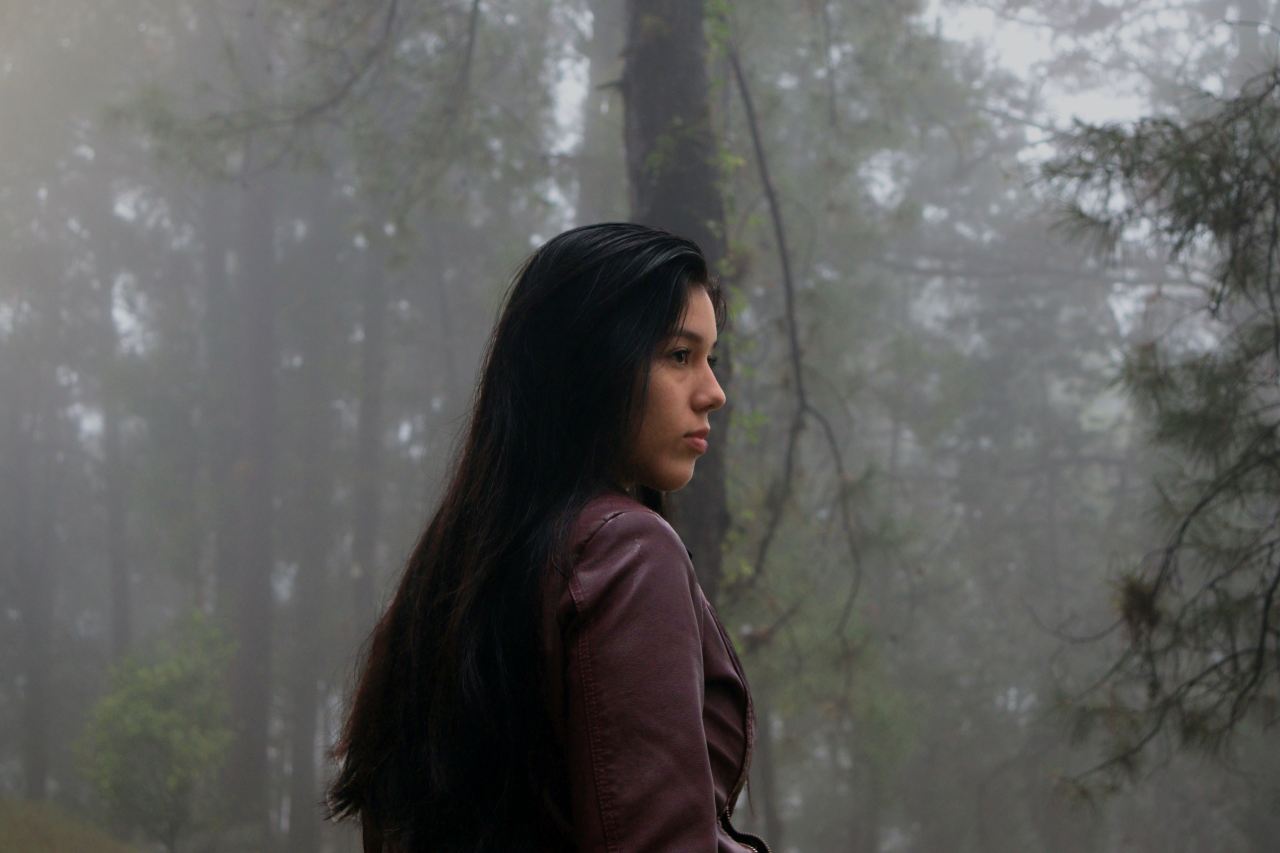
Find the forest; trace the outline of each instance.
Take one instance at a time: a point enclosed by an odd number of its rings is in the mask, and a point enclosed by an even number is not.
[[[673,519],[744,662],[760,730],[736,824],[791,853],[1098,853],[1274,851],[1280,825],[1280,207],[1280,2],[1257,0],[50,0],[0,7],[0,852],[358,851],[358,828],[324,820],[324,786],[363,645],[438,497],[470,409],[479,364],[510,277],[531,249],[575,224],[623,220],[658,225],[698,241],[730,297],[717,372],[730,403],[711,419],[718,436],[691,486],[672,495]]]

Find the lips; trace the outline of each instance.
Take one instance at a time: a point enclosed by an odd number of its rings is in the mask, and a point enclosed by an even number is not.
[[[709,435],[709,428],[704,428],[685,434],[684,441],[699,453],[705,453],[708,448],[707,436]]]

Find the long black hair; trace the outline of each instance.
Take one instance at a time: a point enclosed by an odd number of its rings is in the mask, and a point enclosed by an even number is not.
[[[528,257],[514,279],[485,357],[467,433],[442,500],[410,556],[393,599],[373,630],[348,717],[335,753],[341,767],[329,790],[329,814],[337,819],[359,815],[397,851],[524,850],[548,826],[543,807],[559,767],[543,692],[540,627],[543,577],[548,570],[564,573],[567,531],[585,502],[613,484],[642,408],[654,350],[676,330],[691,286],[706,287],[722,325],[725,303],[696,244],[659,229],[621,222],[578,227],[552,239]],[[661,495],[643,488],[637,498],[661,512]]]

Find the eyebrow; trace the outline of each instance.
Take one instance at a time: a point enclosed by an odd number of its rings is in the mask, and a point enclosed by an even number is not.
[[[673,334],[671,338],[687,338],[697,345],[701,345],[705,343],[704,338],[699,334],[692,331],[681,329]],[[718,345],[718,338],[710,347],[714,348]]]

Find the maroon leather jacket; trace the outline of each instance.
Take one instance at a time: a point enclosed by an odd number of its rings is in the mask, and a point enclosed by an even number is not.
[[[596,497],[583,509],[571,533],[572,570],[567,584],[552,572],[545,601],[543,634],[550,688],[551,716],[567,760],[567,803],[563,803],[567,832],[579,851],[626,853],[685,851],[692,853],[769,851],[764,841],[734,829],[729,820],[746,779],[754,737],[754,719],[748,685],[728,635],[697,582],[690,556],[677,534],[663,518],[624,494],[611,492]]]
[[[540,848],[594,853],[770,853],[765,841],[734,829],[729,820],[746,779],[754,737],[754,718],[747,682],[728,635],[699,586],[688,551],[665,519],[624,494],[609,492],[591,500],[577,518],[570,536],[571,571],[568,580],[548,571],[544,591],[543,631],[550,714],[562,752],[567,776],[546,804],[553,818]],[[378,831],[366,819],[363,835],[365,853],[391,853]]]

